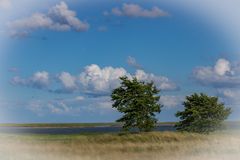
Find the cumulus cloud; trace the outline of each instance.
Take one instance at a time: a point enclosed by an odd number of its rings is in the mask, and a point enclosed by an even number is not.
[[[67,72],[63,72],[58,76],[57,77],[63,86],[65,88],[57,91],[59,92],[74,92],[72,91],[77,90],[78,87],[76,83],[76,78],[74,76]]]
[[[31,87],[40,89],[44,89],[47,88],[50,83],[49,73],[45,71],[39,71],[41,72],[37,72],[33,74],[30,78],[24,79],[17,76],[14,77],[11,81],[11,82],[13,85],[17,85]]]
[[[64,2],[60,2],[60,4],[58,4],[50,9],[48,15],[55,23],[53,26],[54,29],[56,27],[57,31],[59,26],[60,31],[62,27],[65,28],[65,26],[72,28],[77,31],[84,31],[88,30],[89,26],[89,24],[85,22],[83,22],[76,17],[76,13],[68,8],[67,4]]]
[[[105,67],[101,69],[98,65],[92,64],[94,65],[86,66],[84,72],[81,73],[79,77],[80,82],[84,88],[84,90],[88,93],[110,93],[112,90],[120,85],[119,77],[124,76],[132,77],[136,77],[137,79],[142,81],[149,82],[153,81],[158,88],[162,90],[174,90],[178,89],[177,85],[171,81],[166,77],[161,76],[157,76],[151,73],[147,73],[142,70],[137,70],[135,74],[131,74],[127,72],[124,68]]]
[[[115,88],[120,84],[119,77],[126,75],[130,76],[130,74],[123,68],[104,67],[104,68],[101,69],[98,65],[94,64],[88,66],[86,66],[84,70],[80,75],[79,77],[79,81],[85,91],[86,92],[91,94],[100,93],[108,93],[113,89]]]
[[[68,31],[72,29],[78,32],[87,31],[89,28],[89,24],[86,22],[82,21],[78,18],[77,17],[76,12],[69,9],[66,3],[62,1],[58,4],[48,10],[48,13],[35,13],[28,17],[22,19],[18,19],[8,23],[8,25],[11,31],[11,36],[23,35],[25,36],[31,32],[31,31],[39,29],[48,29],[56,31]]]
[[[203,85],[207,86],[211,86],[217,88],[235,87],[239,87],[240,85],[240,75],[239,64],[235,65],[231,65],[231,64],[228,60],[224,59],[219,59],[213,67],[209,66],[205,67],[198,67],[194,69],[193,74],[193,78],[198,82]]]
[[[228,71],[229,73],[231,68],[230,67],[230,62],[224,59],[219,59],[216,63],[214,67],[214,69],[215,73],[221,76],[225,75]]]
[[[85,67],[83,71],[77,75],[73,75],[67,72],[63,72],[59,74],[50,76],[48,72],[44,71],[35,73],[29,78],[23,78],[16,76],[11,80],[11,84],[17,85],[35,88],[47,90],[51,92],[58,93],[80,93],[98,96],[109,95],[113,89],[117,88],[120,84],[119,76],[126,76],[130,78],[135,77],[141,81],[149,82],[153,81],[158,89],[165,91],[175,90],[179,88],[177,85],[166,77],[162,76],[158,76],[151,73],[147,73],[142,70],[138,70],[133,74],[128,73],[125,69],[120,67],[116,68],[110,66],[102,68],[95,64],[93,64]]]
[[[117,8],[112,8],[111,12],[105,11],[104,14],[106,16],[112,14],[110,15],[120,16],[124,16],[136,18],[142,17],[140,18],[157,18],[162,17],[170,15],[169,14],[161,9],[159,7],[155,6],[150,9],[146,9],[137,4],[130,4],[124,3],[121,8],[115,7]]]

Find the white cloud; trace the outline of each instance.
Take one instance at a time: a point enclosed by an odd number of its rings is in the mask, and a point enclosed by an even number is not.
[[[127,72],[124,68],[114,68],[110,66],[101,68],[95,64],[91,64],[93,65],[86,66],[82,72],[78,75],[72,75],[67,72],[63,72],[56,76],[49,76],[49,73],[45,71],[39,72],[34,73],[32,77],[26,78],[22,78],[17,76],[12,79],[11,84],[35,88],[47,90],[50,92],[59,93],[77,93],[97,95],[101,95],[101,96],[110,94],[112,90],[120,86],[120,82],[119,77],[126,76],[130,78],[135,77],[141,81],[149,82],[153,81],[158,89],[166,91],[178,89],[177,85],[170,80],[166,77],[162,76],[158,76],[151,73],[147,73],[142,70],[137,70],[135,74],[131,74]]]
[[[31,29],[46,28],[51,27],[53,23],[52,19],[47,16],[47,15],[40,13],[35,13],[30,17],[29,17],[22,19],[16,20],[12,22],[9,23],[9,25],[11,28],[18,29]]]
[[[217,95],[220,99],[220,101],[225,103],[227,107],[228,106],[236,108],[234,107],[239,107],[240,102],[239,98],[240,94],[240,63],[234,63],[222,58],[217,60],[215,65],[214,66],[200,67],[196,68],[193,72],[193,76],[197,82],[198,82],[203,85],[207,86],[214,87]]]
[[[240,74],[239,70],[240,66],[239,64],[233,65],[227,60],[225,59],[219,59],[216,63],[214,67],[206,66],[208,67],[199,67],[194,69],[193,74],[193,78],[198,82],[203,85],[216,87],[217,88],[236,87],[240,86]]]
[[[11,0],[0,0],[0,9],[10,9],[12,5]]]
[[[62,1],[63,2],[61,2],[55,6],[51,8],[50,9],[48,15],[55,23],[54,28],[57,27],[57,28],[60,27],[61,29],[62,25],[65,29],[65,25],[70,26],[68,27],[72,28],[77,31],[87,31],[89,27],[89,24],[85,22],[83,22],[76,17],[76,13],[74,11],[70,10],[69,9],[66,3]]]
[[[146,73],[142,70],[137,70],[135,74],[133,75],[129,73],[123,68],[121,68],[105,67],[101,69],[98,65],[92,64],[94,65],[86,66],[84,72],[81,73],[79,77],[80,82],[86,92],[94,94],[99,93],[110,93],[112,90],[120,85],[120,82],[119,77],[124,76],[132,77],[134,76],[135,77],[139,80],[148,82],[153,81],[158,88],[162,90],[174,90],[178,89],[177,85],[169,80],[167,77],[159,76],[157,76],[151,73]]]
[[[26,79],[21,78],[17,76],[14,77],[11,81],[11,82],[13,85],[17,85],[31,87],[40,89],[44,89],[47,88],[50,83],[49,73],[45,71],[39,71],[41,72],[37,72],[33,74],[30,78]]]
[[[138,80],[150,82],[151,81],[153,81],[157,88],[159,88],[161,90],[177,90],[178,88],[178,86],[167,78],[168,77],[161,76],[157,76],[151,73],[147,73],[142,70],[137,70],[135,74],[135,76]]]
[[[80,74],[79,78],[79,82],[80,82],[84,89],[87,93],[109,93],[110,91],[118,86],[120,81],[119,82],[119,77],[126,75],[129,75],[125,69],[123,68],[104,67],[104,68],[101,69],[98,65],[94,64],[88,66],[86,66],[84,71]]]
[[[215,73],[216,73],[221,76],[225,75],[227,72],[230,72],[230,62],[225,59],[219,59],[216,63],[214,67],[214,69]]]
[[[37,85],[38,84],[40,86],[47,86],[49,83],[49,73],[45,71],[41,71],[43,72],[36,72],[31,79],[32,83]]]
[[[77,88],[76,82],[76,78],[69,73],[67,72],[62,72],[58,77],[61,82],[63,85],[65,89],[69,90],[73,90]]]
[[[72,29],[78,32],[85,31],[89,30],[89,24],[86,22],[81,21],[81,20],[76,17],[76,13],[68,8],[67,4],[64,2],[60,2],[60,3],[49,9],[48,13],[35,13],[28,17],[22,19],[18,19],[14,21],[8,23],[8,25],[11,30],[11,35],[13,36],[22,35],[22,33],[26,33],[24,35],[34,30],[41,29],[48,29],[56,31],[68,31]]]
[[[146,9],[141,7],[140,5],[136,4],[130,4],[124,3],[121,8],[115,7],[117,8],[112,8],[111,13],[112,15],[119,16],[124,16],[138,18],[138,17],[147,18],[157,18],[165,16],[168,16],[169,14],[161,9],[159,7],[155,6],[150,9]],[[106,16],[110,14],[109,12],[105,11],[104,14]]]

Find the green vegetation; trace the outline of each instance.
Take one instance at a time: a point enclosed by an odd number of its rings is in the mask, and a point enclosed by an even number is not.
[[[138,128],[140,132],[143,131],[149,131],[153,129],[157,123],[157,119],[155,117],[155,113],[159,113],[161,112],[161,108],[162,106],[158,103],[160,98],[160,96],[158,96],[159,90],[154,86],[153,82],[149,83],[141,82],[143,81],[138,81],[136,77],[131,80],[127,78],[129,77],[120,77],[121,82],[121,86],[120,87],[113,90],[111,97],[112,97],[113,104],[113,108],[115,108],[120,112],[124,114],[121,118],[116,121],[118,122],[122,122],[123,124],[123,130],[128,131],[132,128]]]
[[[180,122],[176,123],[176,129],[180,131],[185,131],[203,133],[208,133],[214,131],[218,129],[223,126],[223,121],[229,116],[231,112],[231,108],[226,108],[223,103],[219,103],[217,97],[211,97],[205,94],[201,93],[202,94],[196,94],[196,93],[190,96],[187,96],[185,101],[183,104],[185,108],[185,110],[180,112],[180,111],[176,113],[176,116],[180,118]]]

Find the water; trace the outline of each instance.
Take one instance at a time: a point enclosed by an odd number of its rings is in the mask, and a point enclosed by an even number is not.
[[[0,133],[5,133],[9,134],[13,133],[28,134],[59,134],[57,135],[66,134],[71,134],[90,133],[116,133],[121,132],[122,128],[119,126],[99,126],[97,127],[76,127],[70,128],[72,127],[67,128],[59,127],[50,128],[38,127],[0,127]],[[155,128],[154,131],[176,131],[174,127],[174,126],[169,124],[165,125],[162,124]],[[226,128],[226,129],[235,130],[240,130],[240,124],[238,123],[227,123]]]
[[[85,127],[67,128],[43,128],[23,127],[0,127],[0,133],[5,133],[9,134],[13,133],[30,134],[70,134],[89,133],[114,133],[121,132],[121,130],[122,128],[118,126],[110,126],[108,127],[105,126],[101,127]],[[155,128],[154,131],[175,131],[175,128],[171,125],[163,125]]]

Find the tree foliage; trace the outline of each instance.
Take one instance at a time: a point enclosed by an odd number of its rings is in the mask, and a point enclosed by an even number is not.
[[[203,133],[208,133],[214,131],[222,126],[222,122],[231,114],[231,110],[230,108],[226,108],[223,103],[218,102],[218,97],[211,97],[207,95],[202,93],[200,94],[194,93],[193,95],[189,96],[187,96],[185,102],[183,102],[184,107],[184,111],[180,111],[176,113],[176,117],[180,117],[180,120],[175,126],[177,130],[181,131],[185,131]]]
[[[159,104],[160,96],[158,96],[158,95],[160,91],[154,86],[153,82],[149,83],[141,82],[143,81],[138,81],[137,78],[129,79],[125,76],[126,77],[120,77],[121,82],[121,86],[112,91],[111,97],[113,102],[113,108],[116,108],[119,112],[123,113],[123,115],[119,120],[118,118],[117,122],[122,122],[123,124],[123,130],[128,131],[132,128],[138,128],[140,132],[143,131],[148,131],[152,130],[155,126],[157,122],[157,119],[155,118],[155,114],[161,112],[161,107],[163,106]]]

